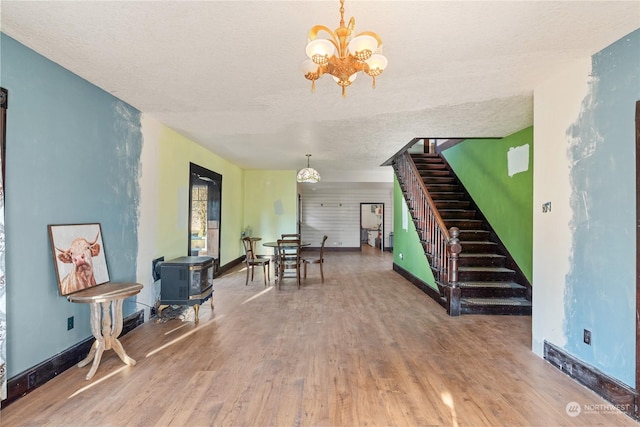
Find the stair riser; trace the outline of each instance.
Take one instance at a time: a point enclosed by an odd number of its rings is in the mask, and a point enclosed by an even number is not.
[[[457,201],[464,200],[464,194],[459,192],[442,192],[430,191],[430,195],[432,199],[435,202],[442,200],[452,200]]]
[[[466,201],[448,200],[433,201],[439,210],[445,209],[443,210],[450,209],[466,209],[470,206],[470,202]]]
[[[440,164],[444,165],[444,163],[442,159],[438,157],[421,157],[415,156],[417,157],[413,157],[414,162],[416,165],[433,164]]]
[[[461,297],[463,298],[467,297],[468,298],[476,297],[474,298],[525,298],[526,296],[524,290],[508,288],[465,288],[461,287]]]
[[[452,179],[453,179],[453,177],[449,171],[444,169],[434,168],[419,168],[418,171],[419,172],[421,176],[431,176],[448,177]]]
[[[505,267],[505,257],[468,257],[459,257],[458,265],[461,267]]]
[[[458,281],[462,282],[465,281],[502,281],[506,282],[509,281],[513,281],[514,277],[514,272],[501,272],[479,271],[468,272],[462,271],[458,271]]]
[[[493,315],[516,315],[529,316],[532,314],[532,310],[530,306],[492,306],[492,305],[477,307],[479,306],[474,306],[470,307],[462,305],[460,310],[461,314],[470,314]]]
[[[489,242],[485,243],[481,242],[469,242],[461,241],[463,253],[492,253],[490,254],[496,253],[497,245],[493,243]]]
[[[456,182],[453,178],[446,177],[430,176],[424,176],[422,177],[424,182],[427,186],[435,184],[445,185],[449,184],[452,185],[457,185]]]
[[[476,215],[476,211],[472,210],[454,210],[452,211],[450,210],[443,209],[438,211],[444,220],[449,219],[474,219]]]
[[[486,232],[479,230],[461,230],[460,232],[459,239],[464,242],[465,241],[489,241],[490,236],[488,232]]]
[[[430,193],[433,192],[459,192],[459,186],[455,184],[441,184],[425,182],[425,185],[427,189]]]
[[[452,227],[456,227],[461,230],[468,229],[477,229],[482,227],[482,221],[478,220],[460,220],[450,219],[444,221],[447,228],[448,229]]]

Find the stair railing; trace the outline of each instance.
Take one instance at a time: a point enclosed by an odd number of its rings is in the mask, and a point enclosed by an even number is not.
[[[462,249],[458,238],[459,230],[454,227],[448,230],[436,207],[418,170],[409,152],[405,152],[394,157],[393,164],[398,179],[401,184],[405,197],[419,236],[429,260],[436,281],[441,293],[447,299],[447,310],[450,315],[459,315],[460,305],[460,290],[457,285],[458,267],[458,255]]]

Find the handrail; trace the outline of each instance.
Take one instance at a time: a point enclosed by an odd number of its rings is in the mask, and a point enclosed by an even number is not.
[[[445,285],[453,287],[457,287],[457,262],[450,262],[450,247],[451,236],[431,197],[425,184],[409,152],[404,152],[396,156],[393,160],[393,165],[399,180],[402,184],[404,193],[420,238],[432,268],[436,282],[440,285]],[[461,249],[457,241],[455,258]]]
[[[435,204],[432,199],[425,184],[423,179],[417,180],[430,206],[433,210],[439,226],[444,232],[448,240],[451,238],[446,228],[446,226],[439,213],[435,206]],[[420,172],[419,172],[415,163],[408,152],[405,152],[404,155],[412,169],[413,175],[416,177],[420,176]]]

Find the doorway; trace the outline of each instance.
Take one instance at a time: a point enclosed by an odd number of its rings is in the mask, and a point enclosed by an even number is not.
[[[365,248],[367,249],[372,248],[383,252],[385,247],[384,240],[384,203],[360,203],[360,245],[361,251]]]
[[[221,217],[222,175],[190,162],[190,182],[188,244],[188,256],[208,256],[214,258],[214,274],[217,274],[220,266],[220,241]]]

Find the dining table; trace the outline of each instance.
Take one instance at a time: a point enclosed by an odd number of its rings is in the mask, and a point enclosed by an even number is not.
[[[268,242],[264,242],[261,246],[273,248],[273,254],[274,268],[277,273],[278,269],[278,241],[270,241]],[[283,247],[294,247],[299,244],[297,243],[285,241],[281,243]],[[312,244],[309,242],[300,242],[299,245],[301,247],[309,246]]]

